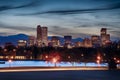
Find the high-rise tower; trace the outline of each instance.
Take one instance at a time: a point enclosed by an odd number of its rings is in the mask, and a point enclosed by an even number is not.
[[[101,31],[101,36],[104,35],[108,34],[107,33],[107,29],[106,28],[102,28]]]
[[[47,39],[48,35],[48,31],[47,27],[41,27],[39,24],[37,27],[37,45],[40,46],[47,46],[48,44],[48,37]]]
[[[101,41],[102,45],[105,45],[106,38],[107,30],[106,28],[102,28],[101,31]]]
[[[101,41],[102,45],[106,45],[107,42],[110,42],[110,34],[107,34],[107,29],[106,28],[102,28],[101,31]]]

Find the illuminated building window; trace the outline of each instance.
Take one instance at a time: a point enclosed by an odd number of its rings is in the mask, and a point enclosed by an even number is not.
[[[0,59],[3,59],[3,56],[0,56]]]
[[[26,59],[25,56],[16,56],[15,59]]]

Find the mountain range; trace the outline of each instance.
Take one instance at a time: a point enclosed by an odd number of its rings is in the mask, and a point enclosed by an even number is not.
[[[0,45],[4,45],[5,43],[10,42],[15,45],[17,45],[17,41],[20,40],[24,40],[28,41],[29,39],[29,35],[23,34],[16,34],[16,35],[2,36],[0,36]],[[76,38],[72,39],[72,42],[77,42],[78,41],[82,42],[84,40],[81,38]],[[61,43],[65,42],[64,41],[64,38],[62,37],[57,37],[59,38]],[[51,40],[52,36],[48,36],[48,40]]]

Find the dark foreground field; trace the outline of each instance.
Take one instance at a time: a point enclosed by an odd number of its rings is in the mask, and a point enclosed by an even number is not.
[[[26,72],[1,72],[0,75],[0,80],[120,80],[120,70],[110,70],[112,71],[106,70],[80,70],[78,71],[42,71]]]

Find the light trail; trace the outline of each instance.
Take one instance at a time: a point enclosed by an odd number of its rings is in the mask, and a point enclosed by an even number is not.
[[[41,69],[37,69],[33,68],[29,69],[21,69],[23,68],[19,69],[1,69],[0,72],[22,72],[35,71],[61,71],[74,70],[108,70],[108,69],[104,67],[94,68],[93,67],[87,68],[83,67],[85,68],[78,68],[72,67],[74,68],[54,68],[50,69],[52,68]]]

